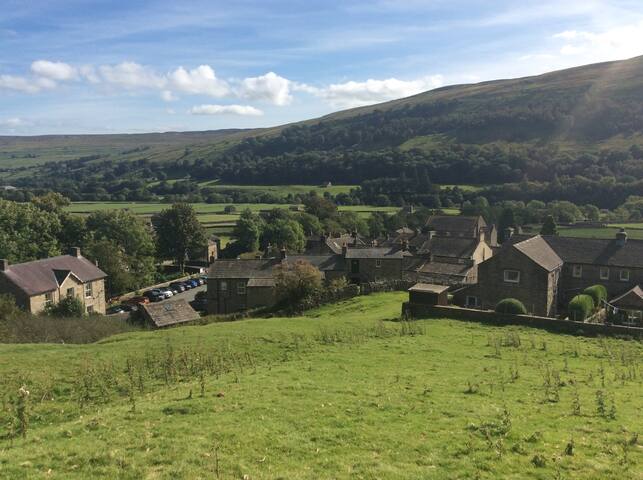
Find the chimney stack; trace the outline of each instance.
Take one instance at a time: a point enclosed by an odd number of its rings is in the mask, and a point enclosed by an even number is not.
[[[5,259],[0,259],[0,271],[4,271],[8,270],[9,266],[9,261]]]
[[[621,228],[616,234],[616,244],[621,247],[625,245],[627,241],[628,235],[625,229]]]
[[[285,260],[287,257],[287,253],[285,248],[282,248],[280,252],[280,256],[281,260]]]
[[[81,257],[81,252],[79,247],[72,247],[70,250],[70,255],[74,257],[79,258]]]
[[[507,241],[507,240],[511,239],[514,234],[514,228],[510,227],[509,227],[504,230],[504,236],[503,241]]]
[[[345,257],[346,257],[347,252],[348,248],[345,242],[344,242],[342,246],[342,256]]]

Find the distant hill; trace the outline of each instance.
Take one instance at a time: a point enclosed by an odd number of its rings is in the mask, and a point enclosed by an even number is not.
[[[536,181],[531,198],[564,199],[613,206],[622,203],[628,195],[643,195],[643,57],[590,65],[529,77],[444,87],[399,100],[338,112],[316,119],[266,129],[124,135],[0,137],[0,181],[27,188],[52,189],[80,199],[108,198],[146,199],[170,192],[167,186],[148,188],[150,184],[187,177],[202,183],[212,180],[248,185],[319,184],[322,180],[345,185],[360,184],[367,193],[360,201],[386,201],[383,196],[398,202],[427,202],[423,198],[407,196],[410,187],[423,196],[422,186],[431,183],[492,185]],[[522,198],[523,188],[488,193],[495,198]],[[194,185],[171,189],[176,194],[199,193]]]

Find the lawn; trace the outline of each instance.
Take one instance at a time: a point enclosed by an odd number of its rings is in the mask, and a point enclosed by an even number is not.
[[[515,478],[564,479],[639,478],[643,464],[640,441],[636,436],[641,427],[641,344],[633,341],[574,337],[517,327],[494,327],[442,319],[403,323],[396,320],[404,294],[392,293],[362,297],[312,311],[303,317],[256,319],[119,335],[91,345],[0,345],[3,409],[2,430],[16,415],[8,401],[24,383],[29,391],[27,438],[0,439],[0,477],[5,478],[310,478]]]
[[[558,227],[558,233],[562,236],[585,238],[595,238],[610,239],[614,238],[619,229],[615,227],[593,228],[571,227]],[[627,232],[629,238],[643,240],[643,229],[628,228]]]

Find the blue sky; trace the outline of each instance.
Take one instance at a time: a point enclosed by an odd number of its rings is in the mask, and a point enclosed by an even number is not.
[[[189,130],[268,126],[315,117],[338,110],[398,98],[445,85],[528,75],[594,62],[627,58],[643,54],[643,3],[639,0],[564,0],[517,1],[489,0],[253,1],[120,1],[0,0],[0,134],[101,133]]]

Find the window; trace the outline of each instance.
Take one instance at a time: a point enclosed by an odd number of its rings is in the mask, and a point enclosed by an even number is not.
[[[520,283],[520,271],[514,270],[504,270],[504,281],[508,283],[512,283],[516,284]]]
[[[581,278],[582,276],[582,266],[580,265],[573,265],[572,270],[572,276],[575,278]]]
[[[220,281],[220,290],[225,292],[226,290],[227,292],[227,282],[225,281]]]
[[[626,282],[630,280],[630,271],[626,269],[622,269],[619,273],[619,279],[620,281],[624,281]]]
[[[479,305],[479,301],[478,297],[474,296],[466,296],[465,306],[468,307],[478,307]]]
[[[86,307],[86,311],[88,314],[92,314],[94,311],[94,307],[90,305]]]
[[[241,282],[237,284],[237,294],[242,295],[246,294],[246,284],[243,282]]]
[[[91,298],[93,295],[93,287],[91,282],[87,283],[86,283],[84,287],[85,295],[86,298]]]
[[[53,293],[50,292],[45,294],[45,306],[48,306],[52,304],[53,302]]]
[[[600,267],[600,273],[599,273],[601,281],[602,280],[608,280],[609,278],[609,268],[607,267]]]
[[[380,259],[376,259],[376,266],[377,268],[381,268],[382,264],[382,260]]]
[[[74,292],[74,288],[72,287],[73,288],[68,288],[66,294],[68,298],[73,298],[75,296]]]

